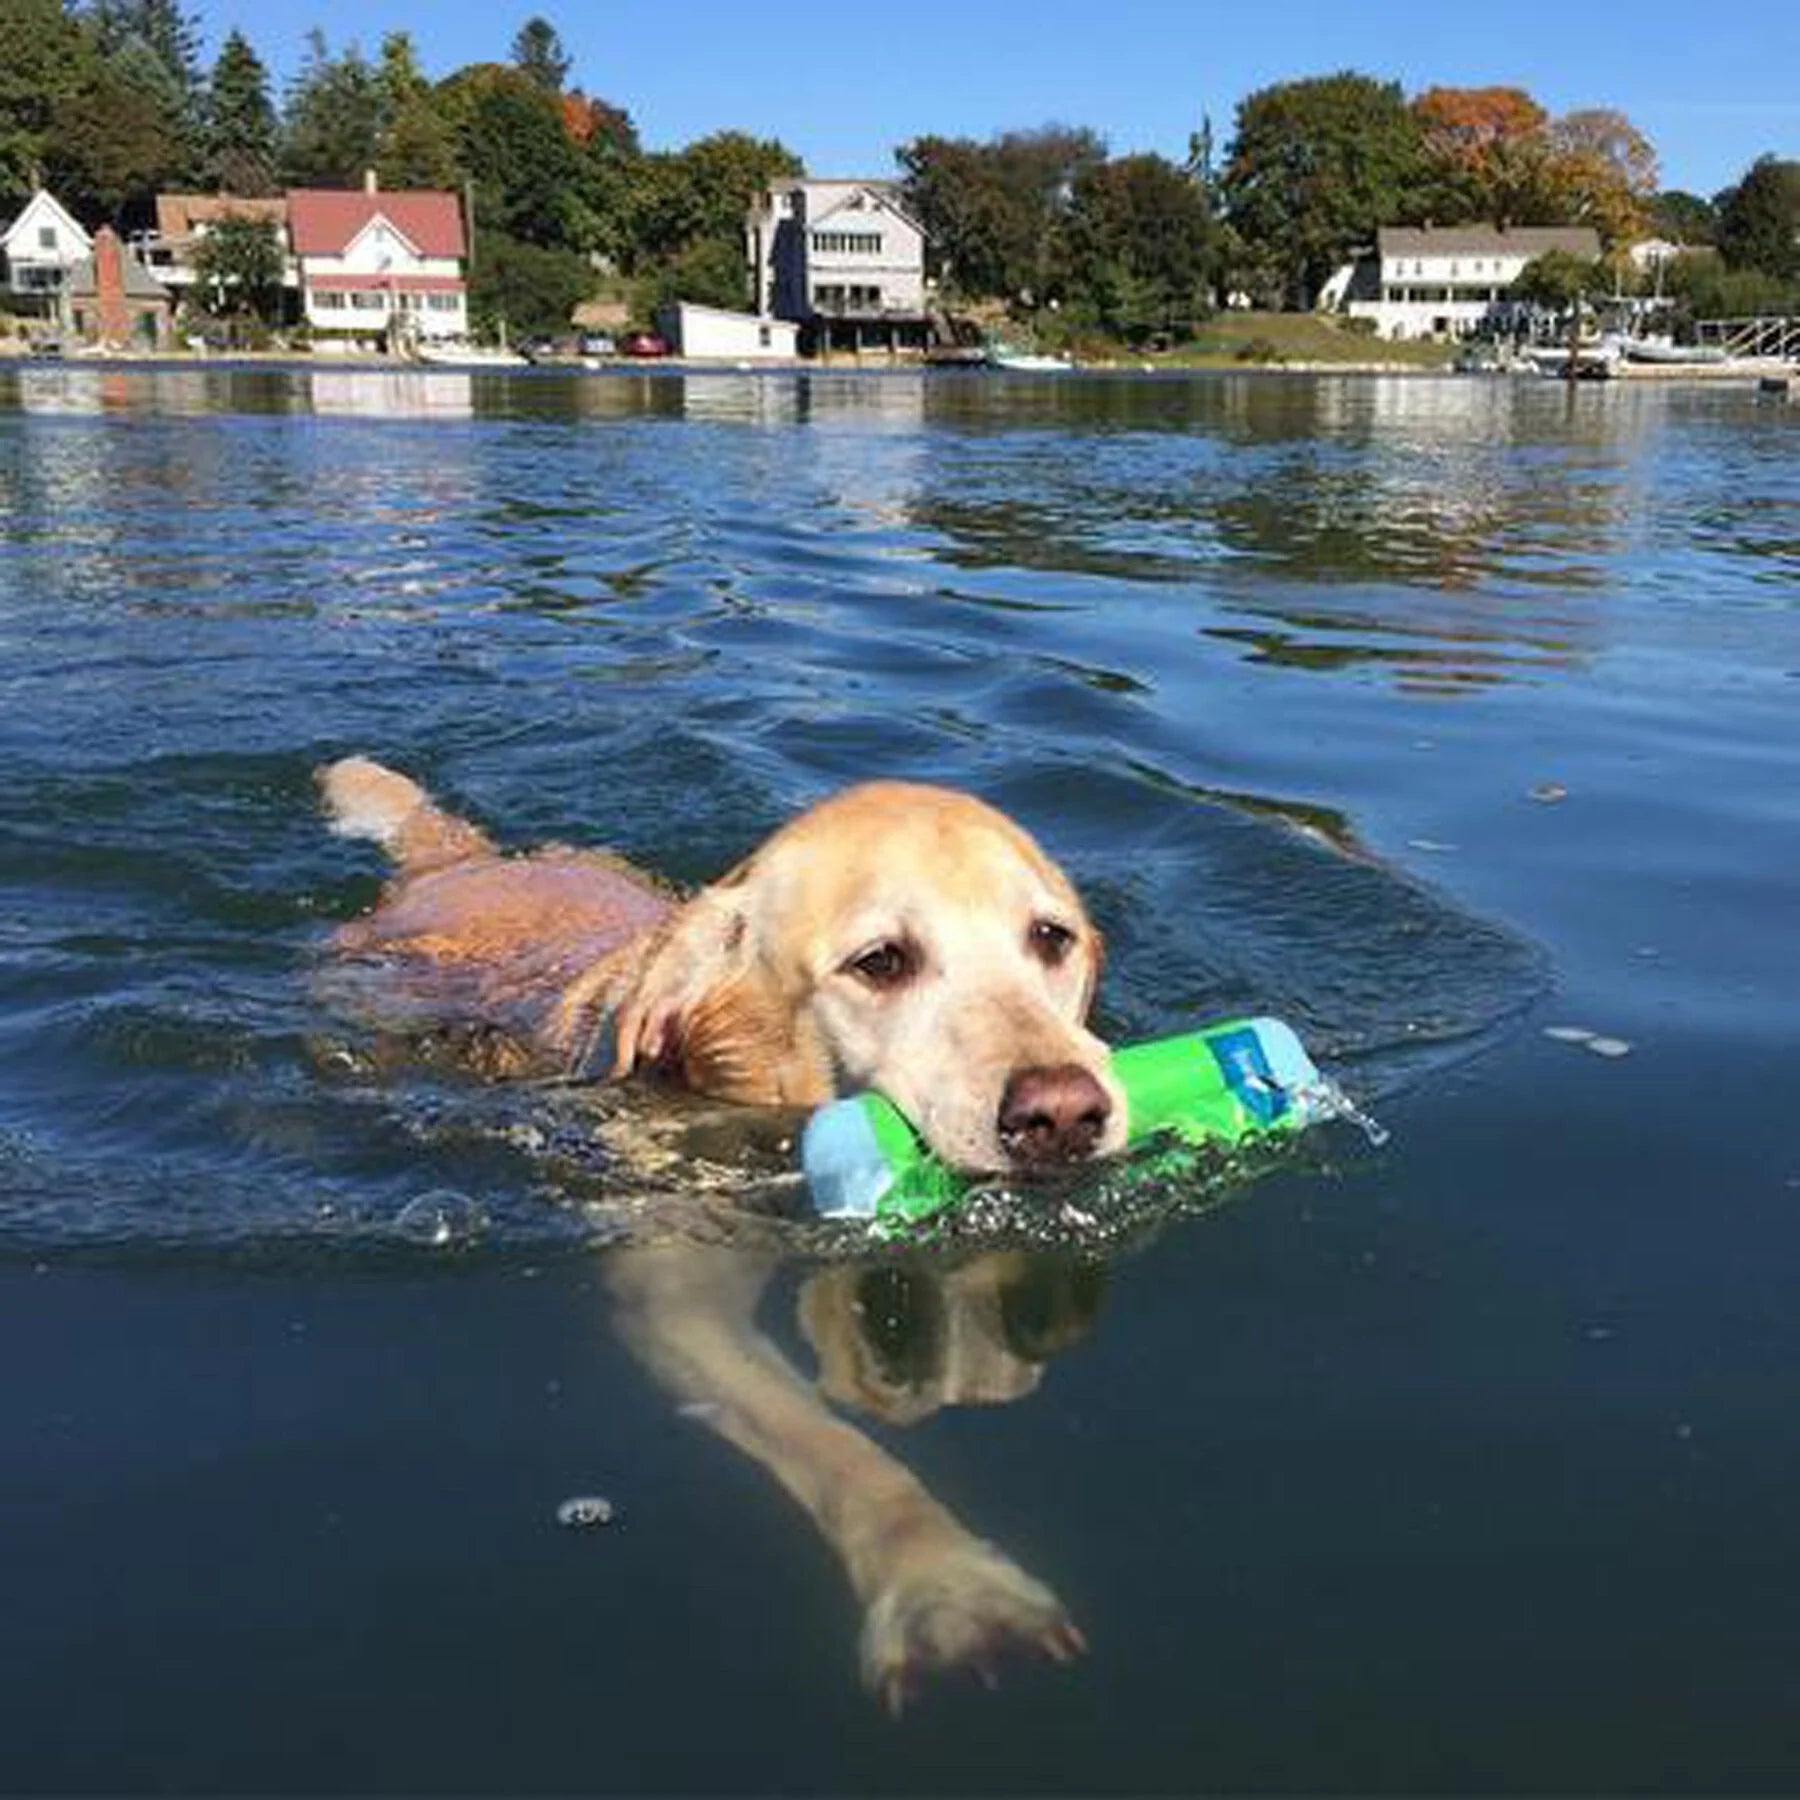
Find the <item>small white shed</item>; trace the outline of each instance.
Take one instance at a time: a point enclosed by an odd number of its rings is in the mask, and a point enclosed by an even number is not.
[[[737,361],[790,361],[798,358],[798,325],[792,322],[680,301],[666,310],[662,322],[673,353],[685,359]]]

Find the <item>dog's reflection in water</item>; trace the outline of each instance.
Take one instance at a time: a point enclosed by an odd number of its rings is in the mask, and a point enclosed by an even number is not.
[[[808,1513],[841,1562],[863,1610],[860,1655],[864,1680],[896,1713],[932,1673],[965,1669],[991,1685],[1003,1660],[1014,1650],[1069,1662],[1086,1644],[1054,1592],[955,1517],[906,1466],[833,1407],[854,1410],[889,1426],[911,1425],[945,1406],[1002,1403],[1033,1392],[1050,1358],[1082,1337],[1095,1317],[1105,1282],[1102,1264],[1047,1253],[992,1252],[951,1264],[918,1255],[820,1268],[801,1282],[799,1328],[817,1363],[813,1379],[802,1373],[757,1322],[777,1259],[716,1245],[615,1249],[607,1263],[619,1328],[628,1346],[679,1406],[764,1467]]]

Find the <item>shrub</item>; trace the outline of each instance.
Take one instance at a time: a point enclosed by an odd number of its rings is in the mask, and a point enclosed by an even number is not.
[[[1235,359],[1243,363],[1266,364],[1282,363],[1284,358],[1278,346],[1268,338],[1260,335],[1248,339],[1236,350]]]

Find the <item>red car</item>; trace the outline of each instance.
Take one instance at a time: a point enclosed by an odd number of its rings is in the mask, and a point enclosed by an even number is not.
[[[670,347],[666,340],[656,333],[647,331],[628,332],[617,341],[619,354],[630,357],[649,358],[663,357],[669,354]]]

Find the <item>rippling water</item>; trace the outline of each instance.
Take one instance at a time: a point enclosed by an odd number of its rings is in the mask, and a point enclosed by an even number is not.
[[[1694,1496],[1695,1394],[1683,1389],[1654,1428],[1686,1458],[1643,1477],[1704,1515],[1690,1532],[1637,1518],[1644,1581],[1721,1530],[1793,1540],[1775,1496],[1741,1480],[1791,1326],[1771,1279],[1795,1249],[1796,1164],[1775,1091],[1791,1088],[1800,771],[1800,413],[1734,389],[1645,386],[1568,395],[1553,383],[1243,377],[1036,380],[888,375],[527,377],[63,369],[0,373],[0,1247],[21,1270],[69,1256],[202,1271],[240,1260],[302,1284],[317,1258],[396,1285],[451,1258],[496,1277],[612,1239],[644,1210],[627,1171],[582,1161],[582,1107],[563,1093],[494,1093],[425,1066],[379,1071],[310,980],[321,938],[374,896],[375,860],[320,829],[310,771],[350,749],[397,762],[514,846],[551,838],[609,844],[681,881],[714,875],[792,810],[844,781],[891,773],[970,786],[1018,814],[1075,873],[1110,940],[1102,1024],[1123,1038],[1249,1005],[1281,1013],[1399,1132],[1384,1158],[1340,1142],[1208,1228],[1151,1249],[1098,1374],[1066,1376],[1064,1414],[1011,1407],[984,1421],[1027,1468],[1061,1467],[1058,1431],[1099,1435],[1116,1484],[1169,1491],[1171,1450],[1141,1397],[1142,1437],[1079,1421],[1191,1347],[1177,1289],[1231,1315],[1230,1265],[1275,1315],[1316,1320],[1277,1365],[1358,1370],[1338,1395],[1365,1441],[1420,1433],[1403,1400],[1422,1381],[1438,1433],[1483,1391],[1501,1419],[1470,1465],[1495,1470],[1526,1421],[1486,1383],[1534,1366],[1550,1331],[1591,1349],[1637,1321],[1654,1350],[1627,1385],[1641,1402],[1687,1350],[1709,1374],[1730,1478]],[[1641,1754],[1608,1762],[1633,1683],[1664,1692],[1660,1659],[1594,1694],[1586,1729],[1533,1687],[1527,1710],[1546,1756],[1457,1760],[1454,1731],[1482,1729],[1468,1692],[1432,1690],[1433,1740],[1381,1757],[1397,1690],[1358,1705],[1324,1670],[1333,1633],[1296,1598],[1288,1622],[1242,1541],[1234,1577],[1162,1556],[1326,1705],[1315,1762],[1275,1690],[1192,1651],[1246,1708],[1217,1765],[1117,1688],[1131,1650],[1087,1680],[1118,1709],[1101,1762],[1052,1731],[1039,1751],[973,1704],[956,1730],[1000,1748],[995,1786],[1464,1786],[1469,1770],[1508,1785],[1656,1784],[1661,1770],[1800,1778],[1754,1678],[1662,1716]],[[1408,1644],[1367,1627],[1415,1678],[1464,1634],[1436,1620],[1380,1520],[1411,1501],[1365,1493],[1353,1556],[1415,1592]],[[826,1734],[807,1783],[934,1788],[980,1781],[916,1740],[878,1776],[836,1721],[787,1726]],[[1460,1344],[1446,1311],[1436,1336],[1456,1393],[1387,1351],[1360,1309],[1382,1297],[1419,1334],[1422,1282],[1491,1324]],[[424,1762],[424,1782],[602,1786],[547,1723],[544,1754],[508,1766]],[[1568,1553],[1532,1547],[1549,1472],[1516,1479],[1496,1564],[1528,1585]],[[1682,1592],[1673,1607],[1724,1671],[1755,1619],[1731,1563],[1722,1611]],[[147,1736],[120,1762],[28,1762],[33,1784],[166,1778]],[[782,1786],[780,1755],[762,1740],[745,1766],[673,1759],[669,1785]],[[1281,1480],[1323,1481],[1328,1424],[1283,1415]],[[1541,1431],[1571,1443],[1591,1430],[1560,1374],[1545,1374]],[[1142,1601],[1111,1620],[1115,1641],[1182,1668]],[[1440,1468],[1455,1500],[1419,1501],[1423,1555],[1476,1500]],[[1605,1031],[1633,1045],[1616,1065],[1541,1034],[1548,1023]],[[1085,1570],[1091,1613],[1130,1575],[1116,1548]],[[1273,1510],[1317,1560],[1327,1548],[1284,1489]],[[296,1750],[275,1784],[328,1779]],[[806,1646],[837,1668],[840,1619]],[[1014,1496],[1027,1536],[1056,1515]],[[619,1627],[662,1632],[647,1599]],[[1769,1620],[1790,1677],[1796,1638]]]

